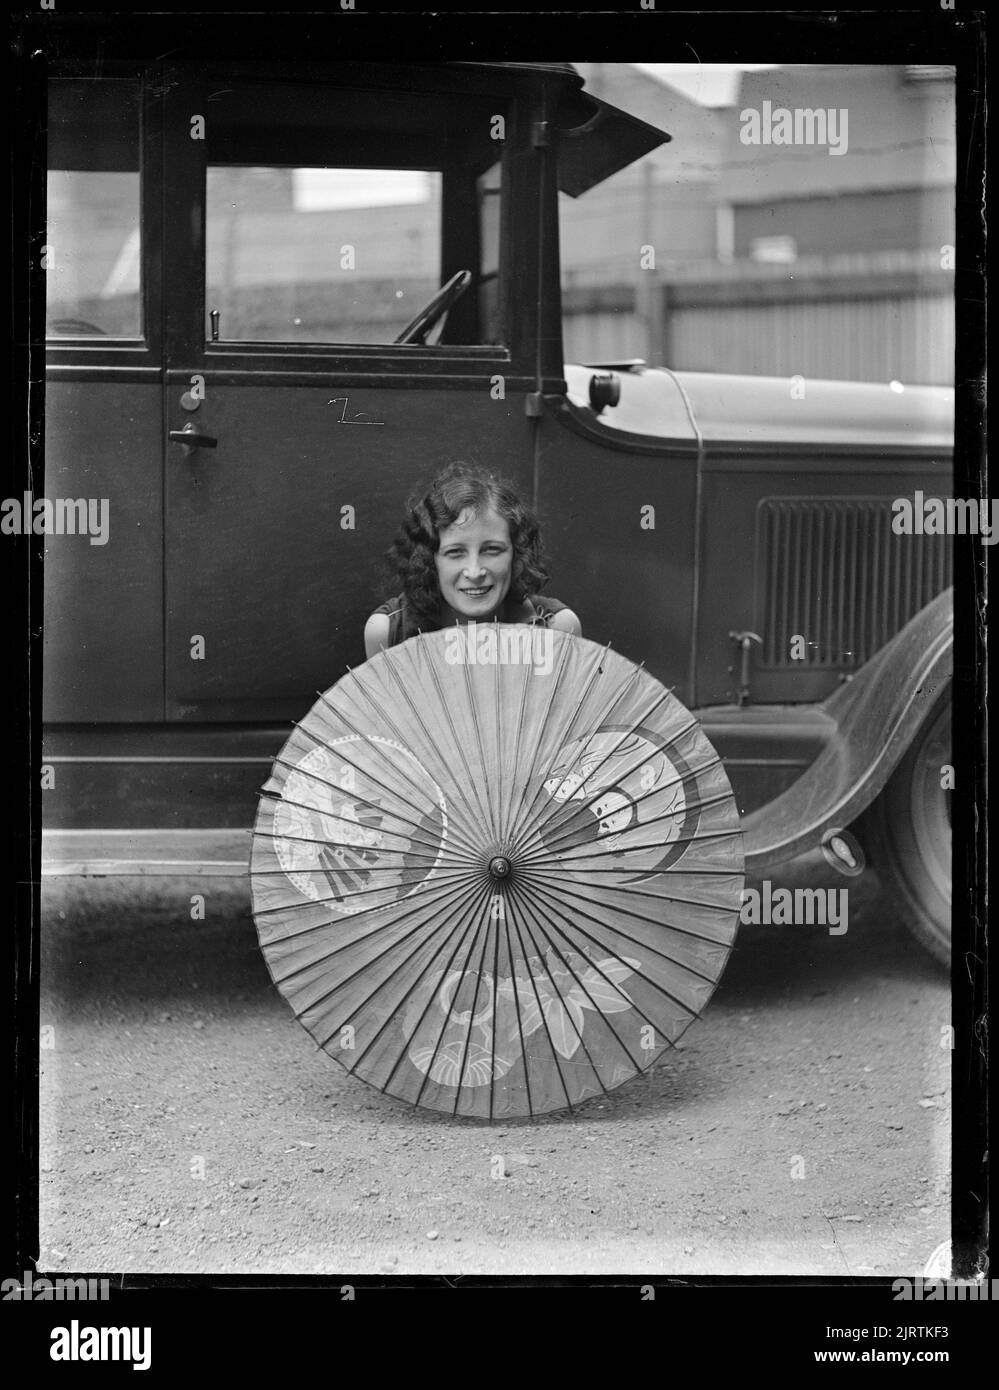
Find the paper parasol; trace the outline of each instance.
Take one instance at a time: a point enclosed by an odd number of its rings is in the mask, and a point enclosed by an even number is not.
[[[352,1074],[398,1099],[453,1115],[500,1119],[564,1109],[609,1091],[653,1065],[703,1010],[721,974],[737,930],[744,878],[739,814],[721,761],[690,712],[652,676],[623,657],[584,639],[544,628],[493,623],[423,634],[375,656],[323,694],[287,740],[263,789],[253,836],[251,890],[260,943],[273,980],[313,1039]]]

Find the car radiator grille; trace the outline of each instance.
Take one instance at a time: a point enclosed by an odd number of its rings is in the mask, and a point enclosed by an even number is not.
[[[872,656],[925,605],[952,581],[951,537],[931,535],[897,535],[892,532],[892,498],[766,498],[758,506],[756,547],[756,629],[764,641],[756,665],[766,668],[856,668]]]

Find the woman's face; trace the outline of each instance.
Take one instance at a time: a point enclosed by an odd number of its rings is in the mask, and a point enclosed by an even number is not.
[[[440,544],[435,557],[440,590],[446,616],[462,622],[488,620],[496,613],[506,596],[510,586],[514,558],[508,523],[492,508],[476,514],[469,508],[460,514],[456,521],[440,533]]]

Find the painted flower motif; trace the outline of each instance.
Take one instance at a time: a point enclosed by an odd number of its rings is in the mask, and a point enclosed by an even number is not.
[[[521,1042],[545,1026],[558,1053],[569,1060],[579,1048],[587,1009],[607,1014],[628,1010],[634,1003],[618,983],[642,968],[639,960],[610,957],[594,961],[571,950],[560,955],[549,947],[544,960],[534,955],[525,962],[529,973],[494,980],[490,972],[436,970],[412,998],[403,1023],[409,1040],[408,1054],[413,1064],[433,1081],[449,1086],[481,1086],[506,1074],[521,1054]],[[442,1030],[430,1021],[442,1012],[446,1019]],[[437,1008],[427,1013],[426,1003],[432,997]]]
[[[490,1048],[479,1043],[467,1042],[463,1035],[451,1038],[438,1046],[424,1045],[411,1048],[409,1055],[414,1065],[432,1081],[445,1086],[456,1087],[460,1084],[470,1087],[477,1087],[499,1078],[514,1064],[515,1058],[494,1057]]]
[[[459,970],[450,972],[437,993],[437,1004],[441,1012],[451,1016],[457,1024],[479,1026],[487,1024],[492,1017],[494,1008],[494,983],[491,973]],[[473,1005],[476,1011],[473,1016]]]
[[[607,958],[593,962],[575,951],[568,951],[561,957],[549,947],[543,965],[539,957],[529,957],[530,979],[518,974],[501,982],[497,990],[498,997],[513,999],[515,990],[521,1013],[521,1028],[525,1039],[545,1024],[553,1044],[559,1054],[568,1059],[578,1050],[585,1021],[585,1010],[596,1010],[606,1015],[633,1007],[633,1000],[617,983],[640,969],[640,962],[630,958]]]

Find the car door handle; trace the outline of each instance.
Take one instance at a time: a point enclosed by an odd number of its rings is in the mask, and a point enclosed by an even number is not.
[[[218,443],[216,438],[201,432],[194,426],[192,422],[188,422],[181,430],[169,430],[168,437],[170,441],[181,445],[186,455],[190,456],[196,448],[216,448]]]

